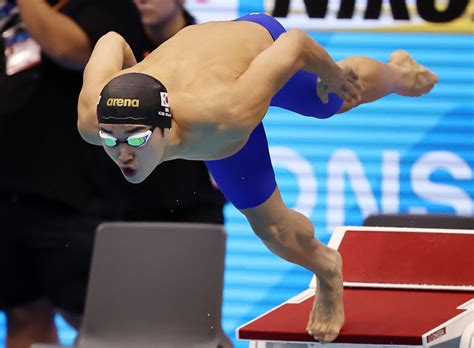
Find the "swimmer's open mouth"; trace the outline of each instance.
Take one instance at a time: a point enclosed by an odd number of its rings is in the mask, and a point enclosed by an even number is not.
[[[121,167],[122,171],[126,177],[131,177],[135,175],[136,175],[137,170],[130,168],[122,168]]]

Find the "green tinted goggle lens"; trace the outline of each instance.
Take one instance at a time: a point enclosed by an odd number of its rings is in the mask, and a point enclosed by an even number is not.
[[[144,145],[148,137],[149,136],[141,136],[143,137],[131,138],[127,139],[128,145],[138,147]]]
[[[102,138],[102,139],[106,146],[111,147],[113,147],[117,145],[117,144],[116,140],[109,138]]]
[[[142,132],[135,135],[133,135],[129,137],[124,141],[118,141],[117,139],[110,135],[101,131],[99,131],[99,135],[102,140],[107,147],[114,147],[119,143],[126,143],[131,146],[136,147],[140,147],[145,145],[149,138],[152,133],[152,130],[147,130],[146,132]]]

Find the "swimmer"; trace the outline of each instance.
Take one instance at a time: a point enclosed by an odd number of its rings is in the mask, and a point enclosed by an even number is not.
[[[429,92],[438,80],[436,75],[416,62],[409,54],[403,51],[393,52],[388,65],[365,57],[349,57],[336,63],[321,46],[300,30],[286,31],[275,18],[262,14],[252,14],[233,21],[206,23],[185,28],[137,64],[127,43],[117,34],[110,33],[99,39],[84,73],[84,80],[78,106],[78,128],[82,137],[90,143],[102,146],[119,167],[129,182],[140,183],[162,162],[174,159],[204,160],[222,192],[246,217],[255,233],[272,252],[313,272],[318,280],[316,295],[307,326],[308,333],[321,342],[332,342],[337,336],[344,323],[342,261],[338,252],[327,247],[315,239],[313,225],[306,217],[286,207],[282,200],[275,180],[262,121],[270,105],[281,107],[309,117],[326,118],[392,93],[404,96],[418,96]]]

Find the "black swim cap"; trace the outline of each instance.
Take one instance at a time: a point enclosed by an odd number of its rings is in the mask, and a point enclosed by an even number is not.
[[[148,125],[163,128],[171,128],[172,120],[172,114],[168,102],[168,95],[167,90],[161,82],[149,75],[138,73],[128,73],[116,77],[107,83],[103,89],[100,96],[97,107],[97,114],[99,123],[112,124],[135,124]]]

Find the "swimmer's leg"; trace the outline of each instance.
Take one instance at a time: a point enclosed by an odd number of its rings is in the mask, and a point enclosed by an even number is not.
[[[341,66],[349,66],[359,75],[359,82],[363,88],[362,99],[356,104],[351,104],[345,101],[338,113],[343,113],[361,104],[368,103],[379,99],[389,94],[394,93],[404,96],[419,96],[430,91],[438,80],[437,76],[425,67],[419,64],[405,51],[396,51],[391,54],[389,63],[387,64],[367,57],[359,56],[351,56],[336,63]]]
[[[314,228],[310,220],[301,214],[286,207],[282,200],[277,187],[270,198],[261,205],[251,208],[241,210],[248,220],[254,231],[271,251],[285,260],[303,266],[315,274],[318,281],[315,300],[308,323],[307,328],[311,335],[321,342],[329,342],[334,340],[337,336],[344,323],[342,264],[341,256],[336,250],[329,248],[323,244],[314,237]]]
[[[246,144],[239,152],[225,159],[205,162],[215,181],[228,200],[246,216],[254,231],[262,240],[269,249],[279,256],[289,261],[300,265],[314,272],[319,280],[318,293],[308,326],[314,337],[322,341],[332,341],[337,335],[344,322],[344,316],[342,302],[342,290],[341,259],[337,251],[328,248],[315,239],[313,225],[307,218],[293,210],[287,208],[283,202],[277,187],[269,153],[267,141],[263,125],[259,124],[251,134]]]
[[[407,53],[403,51],[395,51],[391,56],[388,64],[364,56],[354,56],[341,60],[337,64],[341,66],[350,66],[359,77],[359,82],[363,89],[361,100],[356,104],[351,104],[341,99],[333,93],[329,93],[329,102],[324,105],[316,94],[317,75],[302,71],[297,72],[279,92],[273,98],[270,104],[304,115],[319,118],[326,118],[338,113],[343,113],[359,105],[377,100],[389,94],[394,93],[404,96],[419,96],[430,91],[438,80],[437,76],[425,67],[419,64]]]
[[[263,124],[260,123],[252,132],[243,148],[233,155],[229,157],[219,160],[205,161],[207,168],[221,191],[225,196],[236,208],[240,210],[260,205],[268,199],[272,194],[277,186],[268,148],[268,144]]]

